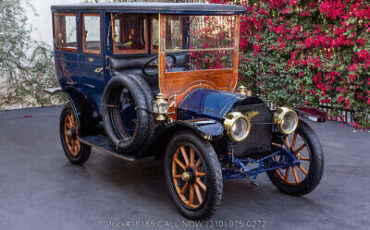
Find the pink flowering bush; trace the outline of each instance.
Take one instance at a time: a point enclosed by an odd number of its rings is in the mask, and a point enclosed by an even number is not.
[[[260,91],[268,101],[281,105],[317,107],[321,104],[331,103],[336,109],[329,115],[332,119],[339,120],[344,119],[336,110],[350,110],[355,112],[355,127],[370,127],[369,113],[370,103],[370,43],[369,39],[370,29],[370,5],[368,0],[272,0],[246,1],[212,0],[213,3],[237,4],[244,5],[247,9],[247,14],[241,18],[241,37],[240,46],[243,53],[240,65],[240,79],[251,89]]]

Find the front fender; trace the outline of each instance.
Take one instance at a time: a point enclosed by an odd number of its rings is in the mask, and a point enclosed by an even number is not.
[[[223,125],[219,122],[215,120],[211,119],[204,118],[204,119],[184,120],[177,120],[174,124],[186,126],[194,130],[203,136],[212,136],[210,137],[218,136],[222,135],[222,134],[224,130]]]
[[[299,116],[308,118],[309,119],[316,122],[325,122],[328,118],[328,114],[322,110],[316,108],[306,107],[299,107],[294,109],[297,113]]]

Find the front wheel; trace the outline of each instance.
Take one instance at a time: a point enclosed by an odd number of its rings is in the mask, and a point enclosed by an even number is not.
[[[273,143],[273,146],[282,146],[290,150],[300,161],[300,165],[298,166],[287,167],[286,169],[279,169],[267,172],[268,175],[273,184],[281,191],[290,195],[301,196],[307,194],[316,188],[322,177],[324,169],[324,156],[321,144],[317,136],[309,125],[300,119],[300,121],[296,131],[282,139],[279,143]]]
[[[190,219],[207,219],[211,217],[221,203],[223,188],[223,179],[220,164],[214,149],[209,142],[204,140],[190,132],[182,132],[174,135],[167,148],[165,158],[165,171],[167,184],[170,195],[177,207],[184,216]]]
[[[78,122],[74,113],[73,108],[69,102],[64,107],[61,113],[60,120],[60,136],[62,145],[66,156],[71,163],[79,165],[83,165],[88,159],[91,151],[91,147],[80,142],[79,139],[79,127]]]

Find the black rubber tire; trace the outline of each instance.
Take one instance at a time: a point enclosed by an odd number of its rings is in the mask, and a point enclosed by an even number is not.
[[[66,103],[68,104],[65,104],[62,110],[60,117],[59,127],[60,131],[60,136],[63,149],[68,160],[72,163],[76,165],[83,165],[89,158],[91,151],[91,147],[80,142],[80,149],[77,155],[78,156],[74,156],[67,147],[64,130],[64,126],[65,116],[66,116],[68,112],[72,112],[74,115],[77,121],[76,122],[78,126],[78,128],[80,127],[79,122],[72,106],[71,103]]]
[[[116,76],[111,79],[106,86],[103,94],[102,103],[102,117],[106,134],[116,147],[117,151],[129,155],[133,155],[139,152],[152,137],[153,134],[152,127],[154,120],[150,111],[152,111],[152,106],[150,102],[152,99],[148,97],[149,93],[142,90],[146,83],[143,79],[138,78],[134,79],[134,76],[122,73],[117,73]],[[117,128],[119,125],[118,117],[116,116],[117,112],[117,108],[111,107],[105,105],[114,105],[119,106],[119,96],[124,88],[126,88],[133,99],[136,107],[137,125],[133,136],[128,136],[123,133]]]
[[[268,176],[274,185],[282,192],[290,195],[297,196],[302,196],[309,193],[315,189],[319,183],[323,175],[324,167],[324,155],[322,147],[317,135],[313,130],[307,123],[300,119],[296,132],[303,137],[310,151],[310,164],[308,174],[304,180],[300,184],[296,185],[289,185],[279,178],[275,171],[271,171],[267,172]]]
[[[146,109],[152,112],[148,113],[149,119],[148,138],[151,139],[154,135],[155,130],[157,126],[157,123],[156,123],[153,111],[153,107],[154,97],[152,90],[145,79],[139,74],[127,74],[127,76],[133,79],[141,88],[145,98],[147,106]]]
[[[179,211],[187,218],[194,220],[202,220],[210,218],[215,212],[221,203],[223,192],[223,180],[221,168],[218,158],[215,151],[210,143],[202,138],[189,131],[175,133],[168,145],[165,156],[165,173],[167,185],[171,197]],[[207,182],[206,184],[207,188],[205,198],[202,204],[196,209],[190,209],[184,205],[175,190],[171,176],[172,170],[172,159],[177,148],[183,144],[191,145],[199,154],[199,156],[206,167],[207,175]]]

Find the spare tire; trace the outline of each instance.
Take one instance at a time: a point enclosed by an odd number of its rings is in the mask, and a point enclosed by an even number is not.
[[[150,111],[149,116],[149,137],[153,137],[155,129],[157,124],[155,121],[155,117],[153,111],[154,94],[153,94],[152,90],[148,84],[148,81],[144,79],[143,75],[137,74],[124,74],[127,76],[133,79],[141,88],[144,94],[145,99],[147,103],[147,111]],[[121,74],[123,73],[121,72],[114,72],[114,76]]]
[[[154,130],[154,118],[152,112],[152,106],[153,96],[149,87],[145,81],[138,76],[116,72],[115,72],[113,77],[106,86],[103,94],[102,103],[102,117],[106,134],[115,146],[117,151],[129,155],[138,155],[143,154],[141,150],[152,138]]]

